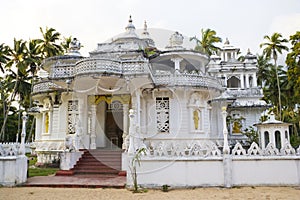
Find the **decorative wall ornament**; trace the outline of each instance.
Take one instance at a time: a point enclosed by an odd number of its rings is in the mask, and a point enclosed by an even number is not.
[[[285,144],[281,149],[280,152],[282,155],[296,155],[296,151],[295,150],[287,140]]]
[[[182,141],[151,141],[148,147],[147,148],[149,153],[148,156],[157,157],[203,157],[201,158],[208,157],[219,157],[221,156],[221,152],[215,143],[206,141],[199,142],[201,141],[188,141],[184,142]]]
[[[76,126],[79,118],[78,105],[78,100],[70,100],[72,101],[68,101],[68,133],[71,134],[75,134],[76,130]]]
[[[264,151],[264,155],[270,156],[279,155],[279,151],[275,146],[274,144],[270,142],[267,146],[265,150]]]
[[[156,111],[157,127],[157,131],[160,132],[168,133],[169,131],[169,97],[157,97],[156,100]]]
[[[237,142],[232,151],[232,155],[246,155],[246,151],[245,150],[239,142]]]
[[[258,145],[257,143],[253,142],[247,152],[249,156],[252,156],[263,155],[263,151],[261,149]]]

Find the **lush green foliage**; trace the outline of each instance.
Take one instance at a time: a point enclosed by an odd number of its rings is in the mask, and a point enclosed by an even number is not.
[[[17,133],[20,132],[20,113],[23,111],[28,109],[32,104],[30,95],[32,88],[32,86],[36,73],[38,67],[45,58],[57,55],[60,55],[67,51],[67,45],[70,43],[71,37],[65,38],[63,42],[60,42],[60,33],[52,28],[46,28],[45,32],[41,27],[40,29],[43,39],[35,39],[27,41],[14,39],[14,44],[12,48],[4,44],[0,44],[0,70],[6,75],[0,78],[0,102],[1,104],[0,109],[1,113],[0,120],[1,126],[0,141],[14,141]],[[13,107],[13,102],[17,102],[20,111],[16,112],[17,108]],[[30,127],[32,120],[29,120],[28,127]]]
[[[216,31],[209,29],[203,30],[205,29],[201,29],[201,40],[200,40],[195,36],[191,38],[190,37],[190,41],[196,40],[196,45],[195,50],[198,51],[208,54],[209,56],[215,53],[216,54],[219,49],[220,48],[214,45],[217,43],[222,42],[222,40],[220,37],[216,36]]]

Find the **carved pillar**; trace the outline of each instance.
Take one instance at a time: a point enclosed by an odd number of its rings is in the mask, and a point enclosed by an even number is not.
[[[245,85],[244,87],[244,75],[242,72],[240,75],[240,80],[241,86],[240,84],[241,89],[244,89]]]
[[[81,148],[83,148],[82,143],[82,131],[83,127],[82,129],[83,113],[83,106],[84,104],[82,102],[78,102],[78,120],[76,124],[75,135],[75,149],[77,150]]]
[[[249,88],[249,74],[246,74],[246,88]]]
[[[141,105],[140,100],[141,96],[139,91],[136,91],[136,112],[137,110],[135,120],[136,120],[135,122],[139,127],[140,125],[140,121],[141,109]]]
[[[22,118],[22,127],[21,138],[21,142],[19,152],[22,155],[26,154],[25,153],[25,145],[26,129],[26,124],[28,117],[27,118],[27,114],[25,111],[21,114],[23,115]]]
[[[224,86],[227,87],[227,74],[224,74]]]
[[[96,105],[94,104],[92,104],[90,110],[91,108],[91,133],[90,137],[91,137],[90,149],[96,149],[96,128],[95,130],[96,126],[95,128],[96,124]]]
[[[129,145],[127,140],[128,132],[129,125],[128,121],[129,109],[129,105],[127,104],[123,104],[123,133],[122,138],[123,136],[123,142],[122,149],[126,150],[128,149],[128,145]]]
[[[256,88],[257,86],[257,80],[256,73],[254,73],[253,76],[253,88]]]
[[[136,126],[135,125],[135,119],[134,110],[130,109],[129,112],[129,118],[130,122],[129,131],[129,144],[128,153],[129,155],[133,155],[135,151],[135,146],[134,148],[135,144],[134,145],[135,130]]]
[[[170,60],[174,62],[174,65],[175,71],[179,71],[180,69],[180,62],[184,59],[180,58],[173,58]]]
[[[223,147],[223,154],[229,154],[230,152],[229,146],[228,143],[228,133],[226,121],[227,114],[225,105],[223,108],[222,106],[222,110],[223,126],[223,134],[224,140],[223,144],[224,142]]]

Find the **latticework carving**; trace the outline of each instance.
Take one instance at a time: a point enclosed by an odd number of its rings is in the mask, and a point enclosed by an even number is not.
[[[232,155],[246,155],[246,151],[238,141],[234,147],[232,151]]]
[[[264,155],[270,156],[279,155],[279,150],[275,147],[273,143],[269,143],[264,151]]]
[[[169,132],[169,98],[167,97],[159,97],[157,98],[156,99],[156,105],[157,123],[157,128],[158,132]]]
[[[76,128],[76,124],[77,126],[79,116],[78,115],[78,101],[76,100],[72,101],[69,101],[68,104],[68,133],[71,134],[75,134]]]
[[[284,146],[282,147],[280,151],[281,155],[296,155],[296,151],[295,150],[291,145],[289,142],[286,142]]]
[[[252,156],[263,155],[263,151],[261,149],[258,145],[257,143],[253,142],[247,152],[249,156]]]

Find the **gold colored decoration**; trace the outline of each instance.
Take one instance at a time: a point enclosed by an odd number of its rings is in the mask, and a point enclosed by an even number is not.
[[[48,113],[45,113],[45,132],[48,133],[49,129],[49,117]]]
[[[241,127],[242,127],[239,121],[234,121],[233,124],[233,128],[232,133],[241,133]]]
[[[110,104],[114,101],[119,101],[123,104],[130,104],[131,96],[129,95],[112,95],[114,96],[110,95],[97,95],[93,96],[89,96],[89,102],[92,104],[98,105],[100,102],[104,101],[108,104]]]
[[[199,114],[198,110],[194,110],[193,113],[194,126],[197,131],[199,127]]]

